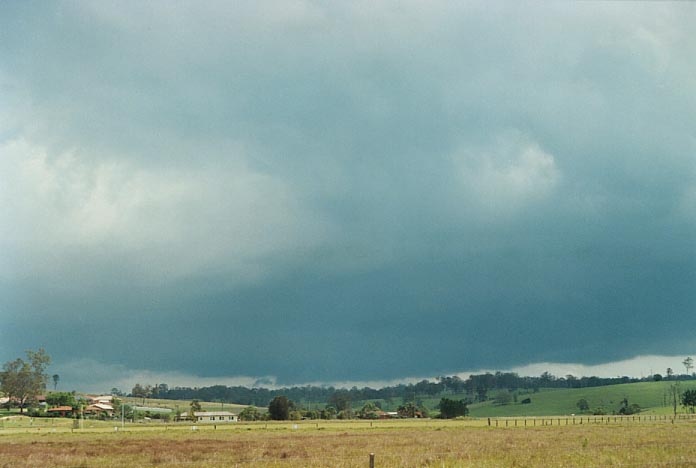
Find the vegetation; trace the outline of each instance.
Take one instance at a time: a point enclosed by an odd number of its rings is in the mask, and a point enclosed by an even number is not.
[[[78,404],[73,394],[68,392],[52,392],[46,396],[46,402],[49,407],[65,406],[69,406],[73,408],[77,408]]]
[[[27,402],[33,399],[38,395],[45,391],[48,379],[48,375],[45,372],[51,360],[48,354],[42,348],[37,351],[26,350],[27,361],[21,358],[11,361],[6,362],[3,366],[3,370],[0,374],[0,390],[8,397],[17,401],[21,414]]]
[[[442,398],[438,406],[440,411],[440,418],[445,419],[455,418],[460,416],[464,416],[468,415],[469,411],[465,400],[453,400],[446,398]]]
[[[277,396],[269,403],[268,411],[271,420],[290,420],[290,412],[294,405],[292,403],[287,397],[280,395],[282,396]]]
[[[688,408],[689,412],[694,413],[694,409],[696,406],[696,389],[690,389],[683,392],[681,396],[681,402],[684,407]]]
[[[258,408],[252,405],[245,408],[240,412],[238,416],[239,420],[244,421],[256,421],[264,419],[264,414],[259,411]]]
[[[641,379],[625,377],[603,378],[593,376],[587,377],[577,377],[570,375],[558,377],[546,372],[537,377],[523,376],[509,372],[501,372],[472,375],[465,379],[454,376],[441,376],[432,381],[424,380],[414,384],[402,384],[375,389],[369,387],[345,389],[310,386],[286,387],[278,389],[250,388],[239,386],[230,387],[222,385],[198,388],[179,387],[171,388],[166,384],[145,385],[137,384],[131,391],[132,397],[183,400],[198,399],[202,401],[217,401],[265,407],[277,396],[285,396],[296,403],[297,408],[331,406],[343,417],[353,417],[353,403],[357,409],[369,401],[381,401],[392,407],[389,402],[399,401],[403,403],[417,399],[432,400],[432,405],[424,405],[430,409],[436,408],[440,398],[461,395],[470,402],[484,403],[493,399],[501,406],[509,406],[517,396],[535,393],[543,389],[587,389],[642,382],[665,381],[673,382],[694,380],[694,375],[684,374],[676,377],[671,369],[667,369],[667,377],[663,379],[659,374]],[[395,410],[399,403],[393,405]]]

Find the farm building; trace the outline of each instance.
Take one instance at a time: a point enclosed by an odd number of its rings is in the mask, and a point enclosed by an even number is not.
[[[214,423],[235,422],[238,420],[237,415],[230,412],[224,411],[219,411],[215,412],[194,412],[193,421],[199,423]]]

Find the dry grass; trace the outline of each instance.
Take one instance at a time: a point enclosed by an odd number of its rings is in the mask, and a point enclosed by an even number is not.
[[[400,425],[387,422],[380,424],[331,423],[317,427],[313,424],[302,424],[295,431],[289,424],[236,426],[215,430],[159,430],[122,432],[42,433],[0,435],[0,467],[198,467],[202,468],[243,467],[368,467],[369,453],[376,453],[376,467],[501,467],[696,466],[696,426],[691,422],[602,425],[490,428],[459,422],[418,421]]]

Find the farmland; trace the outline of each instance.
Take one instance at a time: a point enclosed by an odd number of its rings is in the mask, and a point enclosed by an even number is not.
[[[639,422],[630,419],[579,425],[488,427],[486,419],[469,419],[454,421],[422,420],[374,421],[307,421],[295,423],[244,423],[221,426],[200,426],[194,432],[189,425],[127,425],[125,429],[114,431],[113,424],[103,423],[87,429],[73,431],[66,425],[52,428],[29,426],[5,427],[0,433],[0,467],[150,467],[171,467],[192,466],[206,468],[241,466],[294,468],[312,466],[367,467],[369,454],[374,453],[376,467],[484,467],[507,466],[546,467],[576,466],[581,467],[609,466],[696,466],[696,423],[691,419]]]

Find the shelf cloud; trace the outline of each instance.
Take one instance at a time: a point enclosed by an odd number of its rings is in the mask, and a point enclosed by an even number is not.
[[[11,2],[0,5],[0,360],[7,361],[29,348],[45,347],[70,378],[61,382],[88,386],[95,365],[118,370],[118,382],[128,381],[128,375],[215,378],[231,383],[268,379],[278,385],[308,382],[372,382],[483,369],[532,369],[536,363],[572,364],[578,369],[650,355],[687,355],[695,349],[696,261],[696,81],[696,44],[691,38],[696,9],[691,3],[624,3],[356,2],[333,4],[301,0],[286,2]]]

